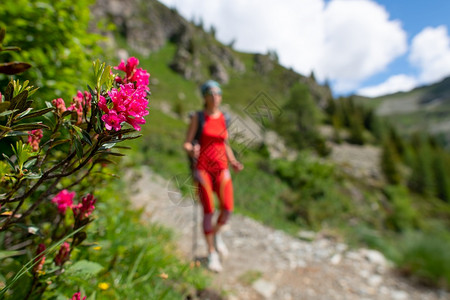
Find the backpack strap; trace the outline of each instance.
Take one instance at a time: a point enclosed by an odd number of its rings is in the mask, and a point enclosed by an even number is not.
[[[223,114],[225,119],[226,125],[227,130],[229,126],[231,121],[231,118],[229,114],[225,112],[223,112]]]
[[[199,143],[205,121],[205,115],[203,111],[201,110],[196,112],[198,121],[198,125],[196,133],[194,137],[194,142],[195,140],[198,144]]]

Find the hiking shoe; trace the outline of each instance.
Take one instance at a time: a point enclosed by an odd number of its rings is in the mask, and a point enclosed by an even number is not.
[[[216,252],[211,252],[208,257],[208,269],[215,272],[221,272],[222,270],[222,266],[220,262],[218,253]]]
[[[214,237],[214,240],[215,246],[218,252],[225,258],[229,255],[229,251],[221,236],[221,235],[216,233]]]

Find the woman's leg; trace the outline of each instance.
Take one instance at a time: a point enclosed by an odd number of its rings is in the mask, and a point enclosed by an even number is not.
[[[214,242],[214,235],[215,229],[212,222],[214,211],[213,185],[213,180],[208,172],[204,170],[195,170],[195,178],[198,183],[198,192],[199,196],[203,209],[203,229],[208,250],[208,254],[215,251]]]
[[[233,188],[230,171],[227,169],[221,171],[219,175],[216,179],[214,189],[219,198],[220,204],[220,214],[218,218],[217,223],[215,227],[215,232],[219,231],[222,226],[227,223],[232,212],[234,207],[234,203]]]

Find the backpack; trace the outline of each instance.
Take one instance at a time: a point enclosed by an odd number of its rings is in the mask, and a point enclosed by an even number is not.
[[[205,115],[203,110],[200,110],[189,114],[189,118],[192,118],[196,113],[198,117],[198,126],[194,138],[191,143],[194,145],[199,144],[205,121]],[[192,172],[193,172],[195,165],[194,159],[190,156],[188,155],[189,166],[191,171]],[[228,113],[224,112],[221,112],[224,116],[226,124],[226,128],[228,129],[230,122],[230,117]]]

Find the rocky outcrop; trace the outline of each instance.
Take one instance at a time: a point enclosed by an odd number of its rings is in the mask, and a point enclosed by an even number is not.
[[[177,44],[177,50],[170,65],[173,70],[179,73],[188,80],[199,81],[211,78],[225,84],[229,81],[229,71],[241,72],[245,71],[244,65],[228,47],[217,42],[212,35],[192,24],[179,15],[175,9],[170,9],[155,0],[98,0],[91,8],[91,12],[95,20],[105,20],[116,25],[117,33],[124,37],[129,46],[143,55],[148,55],[164,46],[168,41]],[[114,44],[114,38],[111,32],[99,32],[108,35]],[[95,29],[98,33],[100,29]]]
[[[169,40],[175,40],[178,35],[189,26],[188,22],[179,16],[175,10],[169,9],[157,1],[125,0],[97,0],[95,4],[91,8],[91,12],[95,21],[102,19],[114,23],[119,34],[123,36],[131,47],[144,55],[146,55],[153,51],[160,49]]]

